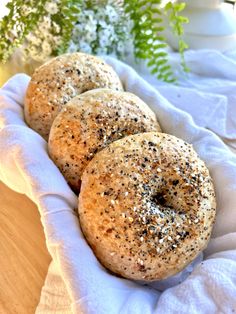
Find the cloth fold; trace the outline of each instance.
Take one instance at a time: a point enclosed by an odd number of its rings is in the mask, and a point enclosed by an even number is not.
[[[180,67],[180,57],[178,53],[170,53],[170,63],[178,80],[178,86],[163,83],[155,79],[154,75],[150,75],[145,63],[135,64],[132,59],[128,61],[141,75],[146,80],[151,84],[170,102],[175,106],[189,113],[193,118],[196,124],[209,129],[221,137],[224,142],[236,151],[236,59],[236,51],[230,51],[223,54],[218,51],[205,49],[206,50],[190,50],[185,52],[185,60],[187,65],[190,69],[190,74],[183,73]]]
[[[113,276],[102,267],[87,244],[80,230],[78,219],[76,214],[77,198],[71,190],[55,165],[48,156],[46,142],[37,134],[27,127],[23,119],[23,101],[29,78],[25,75],[17,75],[8,81],[0,91],[0,179],[10,187],[20,193],[24,193],[38,205],[46,237],[47,247],[53,259],[42,293],[37,313],[77,313],[102,314],[175,313],[230,313],[236,310],[236,193],[236,157],[214,133],[198,125],[194,122],[201,121],[200,112],[197,121],[187,113],[173,106],[153,87],[144,80],[130,67],[114,59],[107,57],[106,61],[114,68],[120,77],[126,90],[132,92],[144,100],[155,112],[164,131],[181,138],[192,144],[202,159],[206,162],[214,181],[218,205],[216,222],[211,240],[204,254],[204,260],[201,262],[201,256],[182,273],[169,280],[145,286],[135,282]]]

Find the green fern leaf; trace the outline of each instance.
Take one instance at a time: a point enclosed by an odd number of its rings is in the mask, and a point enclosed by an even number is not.
[[[187,22],[186,18],[177,14],[184,9],[185,5],[182,3],[176,3],[168,2],[163,9],[160,5],[163,1],[159,0],[153,0],[149,1],[145,0],[124,0],[125,8],[133,22],[132,33],[134,40],[134,52],[136,59],[147,59],[147,65],[150,69],[151,73],[156,75],[160,79],[170,82],[175,81],[171,67],[168,63],[168,53],[164,50],[167,46],[166,40],[162,33],[165,29],[163,25],[163,18],[167,11],[168,13],[169,22],[172,26],[174,25],[173,31],[181,39],[179,42],[179,49],[181,56],[181,63],[185,71],[186,68],[183,56],[183,53],[187,46],[182,39],[183,29],[182,24]]]

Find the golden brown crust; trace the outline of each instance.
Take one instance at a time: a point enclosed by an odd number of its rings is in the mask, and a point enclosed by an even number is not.
[[[37,69],[33,75],[27,90],[24,109],[25,111],[25,118],[28,125],[43,136],[47,140],[51,125],[53,121],[64,105],[72,98],[88,90],[102,87],[110,88],[116,90],[123,90],[122,85],[115,71],[100,58],[90,55],[82,53],[75,53],[71,54],[67,54],[54,58]]]
[[[127,135],[151,131],[161,131],[155,115],[143,101],[131,93],[114,91],[109,89],[97,89],[84,93],[72,99],[62,110],[55,119],[51,129],[48,144],[49,154],[52,159],[59,168],[72,188],[78,192],[80,187],[80,181],[83,170],[96,153],[105,147],[110,143]]]
[[[106,267],[115,273],[127,278],[139,280],[160,280],[175,274],[188,265],[206,246],[210,236],[215,216],[216,203],[212,180],[203,161],[199,159],[192,146],[173,136],[161,133],[150,132],[126,137],[109,145],[108,147],[96,154],[83,173],[81,191],[79,198],[79,214],[81,227],[86,238],[100,262]]]

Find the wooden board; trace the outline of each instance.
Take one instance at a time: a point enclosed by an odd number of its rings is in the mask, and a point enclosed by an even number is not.
[[[44,282],[48,267],[51,259],[45,245],[45,239],[38,211],[36,205],[25,196],[14,192],[0,182],[0,314],[29,314],[34,313],[39,300],[41,289]]]

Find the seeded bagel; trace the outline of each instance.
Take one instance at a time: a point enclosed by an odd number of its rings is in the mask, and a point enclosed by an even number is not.
[[[123,137],[132,134],[151,131],[161,131],[155,115],[147,105],[139,97],[127,92],[115,91],[108,89],[95,89],[82,94],[72,99],[62,110],[55,119],[51,129],[48,143],[49,155],[58,167],[74,191],[79,192],[81,176],[86,166],[96,153],[105,147],[110,143]]]
[[[161,280],[177,273],[189,264],[206,246],[210,237],[215,216],[216,206],[214,188],[209,172],[204,163],[197,155],[192,146],[177,138],[167,134],[151,132],[129,136],[113,143],[103,150],[96,154],[83,173],[78,209],[81,228],[90,246],[101,263],[111,271],[126,278],[138,280]]]
[[[43,136],[47,140],[50,129],[53,121],[62,108],[69,100],[77,95],[89,90],[101,87],[110,88],[116,90],[123,90],[122,85],[116,72],[100,58],[90,55],[82,53],[74,53],[70,54],[67,54],[54,58],[37,69],[34,73],[28,87],[25,100],[25,105],[24,109],[26,121],[30,127]]]

